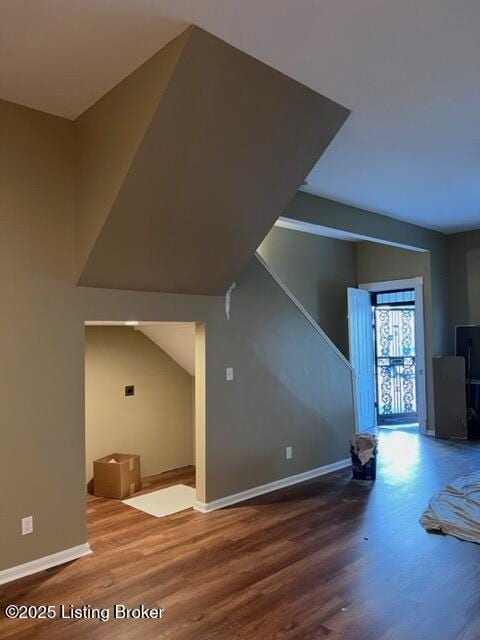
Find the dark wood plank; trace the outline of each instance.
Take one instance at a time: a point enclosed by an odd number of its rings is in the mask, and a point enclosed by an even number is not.
[[[480,637],[480,547],[423,531],[417,521],[432,494],[458,475],[477,469],[480,458],[480,443],[437,441],[406,432],[380,433],[379,473],[375,484],[352,482],[348,469],[206,515],[189,510],[159,520],[112,500],[87,496],[89,535],[93,555],[0,588],[0,608],[11,602],[18,604],[48,603],[81,606],[110,607],[115,603],[163,607],[167,610],[162,621],[10,621],[0,616],[0,637],[5,640],[54,639],[128,640],[158,638],[177,640],[322,640],[473,640]],[[142,491],[150,491],[180,482],[194,487],[194,468],[187,468],[147,479]]]

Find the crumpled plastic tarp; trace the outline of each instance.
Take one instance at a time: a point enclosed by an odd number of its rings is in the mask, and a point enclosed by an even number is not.
[[[375,454],[378,441],[375,435],[365,434],[355,434],[350,440],[350,446],[352,451],[357,455],[360,460],[362,465],[365,465]]]
[[[480,543],[480,470],[470,474],[459,477],[431,498],[428,507],[420,518],[420,524],[428,531],[438,531],[471,542]]]

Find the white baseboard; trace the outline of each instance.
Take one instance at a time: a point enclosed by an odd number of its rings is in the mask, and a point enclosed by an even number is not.
[[[425,433],[426,435],[431,437],[435,436],[435,431],[432,429],[427,429]]]
[[[12,581],[53,567],[79,558],[92,553],[89,543],[85,543],[35,560],[0,571],[0,585],[7,583]]]
[[[231,505],[248,500],[255,497],[293,485],[297,484],[316,477],[320,476],[345,468],[351,464],[350,458],[335,462],[331,464],[316,468],[311,470],[262,485],[206,503],[196,501],[194,505],[194,509],[203,513],[207,513]]]

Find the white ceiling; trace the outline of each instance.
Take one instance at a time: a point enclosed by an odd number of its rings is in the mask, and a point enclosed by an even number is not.
[[[448,231],[480,227],[480,63],[480,1],[473,0],[2,0],[0,4],[0,97],[69,118],[80,113],[192,22],[353,110],[352,116],[308,178],[308,191],[436,229]]]

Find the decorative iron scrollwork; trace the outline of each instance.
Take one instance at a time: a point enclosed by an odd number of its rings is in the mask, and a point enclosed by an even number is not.
[[[376,335],[378,402],[378,410],[379,416],[402,416],[416,413],[415,345],[415,312],[413,308],[395,307],[375,307]]]

